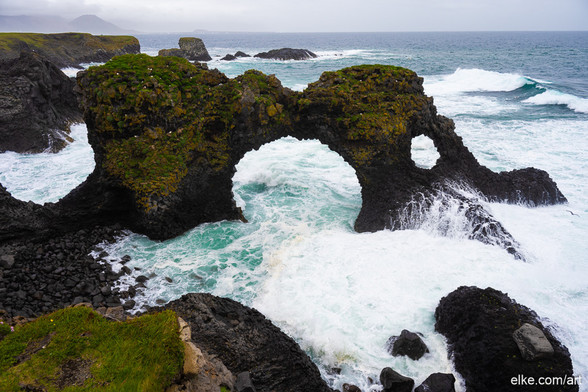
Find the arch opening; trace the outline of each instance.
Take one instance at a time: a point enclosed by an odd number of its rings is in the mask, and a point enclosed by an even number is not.
[[[441,157],[432,139],[424,135],[420,135],[415,137],[411,141],[411,158],[417,167],[426,169],[430,169],[435,166],[437,161]]]
[[[262,224],[266,223],[287,226],[303,226],[307,228],[327,229],[344,227],[352,232],[354,223],[362,206],[361,189],[355,170],[337,153],[315,139],[301,140],[288,136],[263,145],[259,149],[249,151],[238,163],[232,179],[234,200],[250,223]]]

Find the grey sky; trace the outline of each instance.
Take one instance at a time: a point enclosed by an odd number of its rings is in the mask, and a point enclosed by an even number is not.
[[[94,14],[123,28],[132,29],[148,32],[185,32],[201,29],[221,31],[332,32],[348,31],[451,31],[522,30],[588,30],[588,0],[327,0],[68,0],[0,0],[0,15],[58,15],[72,19],[83,14]]]

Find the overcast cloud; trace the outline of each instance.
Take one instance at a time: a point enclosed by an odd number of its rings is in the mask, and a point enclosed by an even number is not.
[[[201,29],[216,31],[328,32],[389,31],[475,31],[500,30],[588,30],[588,0],[337,0],[130,0],[0,0],[0,15],[57,15],[72,19],[85,14],[94,14],[123,28],[149,32],[185,32]]]

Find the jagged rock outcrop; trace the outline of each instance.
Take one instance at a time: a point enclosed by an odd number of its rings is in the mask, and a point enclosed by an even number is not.
[[[232,198],[232,179],[236,165],[247,152],[287,135],[302,139],[317,139],[342,156],[355,170],[362,189],[362,207],[354,227],[360,232],[397,228],[416,195],[433,195],[448,181],[464,183],[480,192],[481,197],[508,202],[524,202],[534,205],[558,203],[566,200],[546,173],[535,168],[496,174],[480,165],[455,133],[453,121],[437,114],[432,98],[424,95],[421,79],[414,72],[400,67],[377,65],[356,66],[324,74],[301,93],[283,87],[276,77],[251,70],[231,80],[217,70],[208,70],[175,57],[150,57],[146,55],[126,55],[77,75],[83,95],[84,116],[96,162],[95,170],[84,183],[51,208],[59,218],[44,223],[56,230],[69,230],[79,227],[80,221],[103,224],[113,220],[155,239],[171,238],[203,222],[244,219]],[[440,155],[436,165],[428,170],[417,167],[411,158],[411,139],[424,134],[432,139]],[[507,237],[506,243],[517,244],[482,206],[468,207],[467,217],[479,226],[474,238],[484,241],[491,231]]]
[[[436,323],[434,328],[447,338],[450,353],[454,359],[456,370],[464,377],[467,391],[488,392],[501,391],[505,392],[516,391],[578,391],[578,381],[574,379],[572,363],[567,348],[543,325],[535,312],[509,298],[506,294],[491,288],[464,287],[459,288],[442,299],[435,312]],[[543,332],[554,350],[553,355],[531,361],[524,358],[512,334],[526,323],[535,326]],[[539,385],[540,379],[555,383],[556,377],[565,385]],[[529,378],[534,378],[535,385],[528,385]]]
[[[295,341],[283,333],[259,312],[230,299],[217,297],[209,294],[200,293],[196,294],[187,294],[168,304],[164,307],[173,310],[190,325],[192,341],[204,352],[213,353],[235,375],[247,372],[256,391],[261,392],[279,391],[284,392],[310,391],[319,392],[333,392],[323,380],[317,367],[301,349]]]
[[[315,58],[318,56],[309,50],[305,49],[282,48],[278,49],[271,50],[267,52],[262,52],[253,56],[256,57],[265,59],[288,60],[306,60],[311,58]]]
[[[0,61],[0,152],[11,151],[22,153],[37,153],[47,150],[55,152],[61,149],[71,140],[68,136],[71,123],[83,122],[82,113],[78,105],[78,99],[74,92],[75,82],[68,77],[49,61],[32,52],[22,52],[19,58],[8,60]]]
[[[179,49],[175,48],[169,49],[163,49],[159,51],[158,55],[164,57],[172,56],[184,58],[190,61],[208,61],[212,60],[203,42],[200,38],[190,37],[183,37],[179,39]]]
[[[79,67],[81,63],[100,62],[105,62],[115,56],[132,53],[136,54],[140,52],[140,45],[137,38],[130,36],[96,36],[85,33],[65,33],[51,34],[29,33],[5,33],[0,36],[0,59],[6,59],[19,58],[21,51],[31,51],[37,53],[48,60],[59,68],[72,67]]]

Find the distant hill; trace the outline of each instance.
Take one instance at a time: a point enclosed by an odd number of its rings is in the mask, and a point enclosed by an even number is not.
[[[113,24],[102,19],[95,15],[83,15],[69,22],[68,25],[72,27],[76,32],[87,32],[93,34],[122,34],[129,33],[129,30],[125,30]]]
[[[135,31],[121,28],[94,15],[83,15],[71,21],[59,16],[43,15],[45,16],[32,16],[28,15],[16,16],[6,16],[0,15],[0,32],[24,32],[47,33],[72,32],[81,32],[95,34],[106,34],[110,35],[131,34],[138,33]]]

